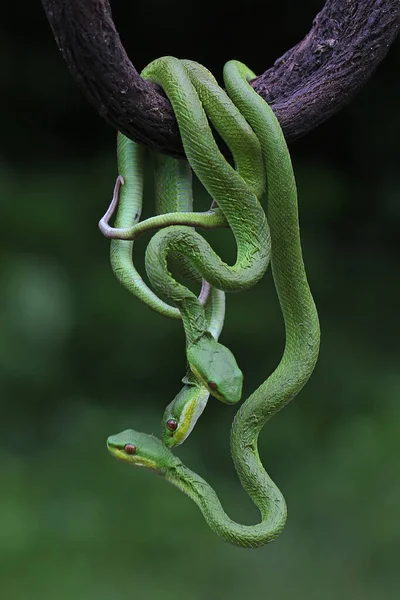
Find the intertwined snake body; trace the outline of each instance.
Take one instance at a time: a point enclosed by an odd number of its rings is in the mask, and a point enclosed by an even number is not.
[[[218,216],[218,212],[211,210],[206,213],[192,214],[193,203],[192,190],[192,173],[190,167],[186,161],[171,158],[157,153],[153,153],[155,200],[157,216],[139,223],[142,205],[144,149],[118,132],[117,143],[117,151],[119,172],[111,204],[105,216],[101,219],[99,226],[104,235],[112,238],[110,257],[114,272],[121,283],[131,292],[155,310],[169,316],[175,316],[174,311],[178,311],[158,298],[150,288],[146,285],[133,264],[133,240],[143,233],[167,225],[176,214],[179,223],[188,222],[193,223],[190,219],[202,218],[200,223],[215,226],[218,222],[224,224],[225,219]],[[170,447],[183,443],[189,435],[206,405],[210,392],[189,369],[182,381],[185,385],[166,408],[161,423],[161,436],[164,443]],[[216,341],[219,337],[223,326],[225,312],[225,294],[204,281],[199,298],[205,305],[207,331]],[[200,281],[199,275],[184,259],[183,255],[177,256],[179,264],[190,278]],[[118,205],[115,227],[111,227],[108,222]],[[214,215],[219,218],[213,220]]]
[[[207,482],[187,467],[155,437],[129,430],[108,438],[108,449],[117,457],[134,465],[145,466],[158,472],[192,498],[199,507],[210,527],[219,535],[230,543],[243,547],[261,546],[276,538],[284,526],[286,518],[286,505],[282,494],[268,475],[260,460],[257,447],[258,436],[265,423],[300,391],[313,371],[319,351],[319,325],[317,313],[307,280],[302,257],[299,229],[296,186],[289,153],[279,124],[272,111],[263,100],[247,83],[255,75],[239,62],[231,61],[225,66],[224,79],[228,93],[252,127],[260,141],[268,180],[268,220],[270,228],[272,253],[271,258],[273,276],[285,324],[286,340],[282,359],[274,371],[242,405],[234,420],[231,433],[231,454],[242,485],[261,512],[261,522],[253,526],[242,525],[231,520],[224,511],[215,492]],[[177,105],[176,110],[187,111],[183,105]]]
[[[261,149],[258,140],[242,116],[206,69],[195,63],[165,57],[150,64],[143,72],[144,76],[161,85],[167,94],[176,113],[186,155],[192,168],[224,214],[234,234],[237,244],[237,259],[234,265],[227,265],[213,250],[206,240],[195,231],[175,226],[163,229],[156,233],[149,242],[146,253],[146,270],[153,286],[160,295],[165,295],[177,305],[182,314],[189,346],[201,336],[205,328],[203,308],[193,293],[179,284],[168,273],[167,259],[171,251],[183,253],[210,284],[225,291],[241,291],[255,284],[264,274],[270,260],[270,237],[265,214],[259,202],[264,186]],[[237,167],[237,171],[227,162],[218,149],[210,128],[203,106],[209,118],[217,130],[231,148]],[[251,152],[239,142],[248,139],[252,142]]]
[[[175,107],[184,147],[191,166],[218,205],[236,238],[238,250],[237,259],[234,265],[230,266],[220,259],[203,237],[190,228],[177,226],[174,212],[157,220],[157,227],[165,226],[170,218],[175,226],[162,229],[150,241],[146,254],[146,270],[156,292],[172,301],[181,313],[186,333],[188,362],[193,373],[207,387],[213,396],[229,404],[234,404],[240,400],[243,376],[230,350],[218,342],[209,334],[203,306],[193,293],[169,275],[167,260],[172,254],[181,253],[203,277],[217,288],[226,291],[241,291],[253,285],[262,277],[269,263],[270,255],[270,237],[265,214],[259,202],[265,187],[265,178],[259,141],[243,117],[207,70],[196,63],[165,57],[150,64],[143,72],[143,76],[161,84]],[[129,249],[121,253],[121,241],[113,240],[111,254],[114,270],[118,278],[139,297],[161,312],[171,314],[170,307],[149,290],[128,260]],[[207,115],[231,149],[236,165],[237,171],[224,159],[214,140],[201,100],[207,111]],[[119,228],[119,237],[134,239],[138,234],[139,223],[130,230]],[[123,173],[126,167],[126,150],[124,145],[119,152],[119,165]],[[201,221],[206,227],[215,215],[202,215]],[[189,222],[193,222],[194,215],[189,213]],[[121,206],[118,215],[118,226],[120,213],[125,209]]]
[[[182,381],[185,385],[166,408],[161,421],[161,438],[164,444],[169,447],[175,446],[184,442],[190,434],[207,403],[210,393],[208,387],[204,386],[188,367],[187,373]],[[153,153],[156,211],[160,215],[175,213],[179,214],[191,212],[193,207],[192,184],[192,173],[188,162]],[[217,341],[222,330],[225,314],[225,293],[203,281],[201,296],[206,288],[208,292],[205,310],[207,325],[207,332]],[[193,270],[182,253],[174,257],[179,270],[185,272],[186,276],[198,281],[201,279],[197,271]]]

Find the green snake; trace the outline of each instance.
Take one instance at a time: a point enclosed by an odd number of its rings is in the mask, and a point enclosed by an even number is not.
[[[132,258],[133,242],[142,233],[167,226],[176,220],[192,226],[201,217],[205,227],[216,227],[227,223],[219,209],[211,209],[205,213],[192,213],[191,182],[191,171],[186,161],[165,159],[160,155],[154,155],[156,203],[158,212],[168,212],[142,222],[138,222],[141,214],[143,190],[143,171],[144,149],[119,133],[117,140],[118,169],[120,174],[117,179],[111,204],[98,226],[105,236],[112,237],[110,255],[111,265],[117,278],[127,289],[150,307],[164,315],[175,318],[180,316],[180,311],[164,302],[147,286],[134,266]],[[205,330],[195,349],[190,349],[189,365],[192,371],[196,368],[196,376],[214,397],[228,404],[234,404],[240,400],[243,376],[231,351],[219,342],[210,334],[205,319]],[[192,277],[197,271],[191,268],[184,256],[179,255],[179,263],[183,264]],[[118,210],[114,228],[107,223],[118,205]],[[206,303],[209,294],[202,292],[199,297],[199,305]],[[196,336],[190,333],[190,321],[185,328],[190,341]],[[209,360],[211,353],[219,359]],[[125,236],[125,231],[129,231],[129,240]]]
[[[170,306],[158,298],[165,295],[181,312],[186,334],[188,362],[192,371],[213,396],[230,405],[240,401],[243,377],[230,350],[216,341],[207,331],[204,307],[191,291],[168,275],[167,257],[180,252],[206,280],[219,289],[230,291],[238,291],[248,288],[260,279],[268,266],[270,255],[270,238],[265,214],[259,202],[265,186],[265,181],[260,144],[248,124],[208,71],[195,63],[165,57],[150,64],[143,72],[143,76],[162,84],[176,110],[185,150],[191,166],[218,205],[219,209],[201,214],[182,212],[179,216],[186,225],[216,226],[228,222],[236,238],[238,249],[237,261],[232,267],[223,262],[202,237],[190,228],[177,226],[177,214],[171,213],[150,219],[141,226],[137,223],[130,227],[107,228],[106,235],[132,241],[147,228],[164,227],[150,242],[146,254],[146,270],[158,296],[148,289],[135,270],[127,268],[131,249],[126,245],[123,258],[120,249],[123,242],[113,239],[111,258],[116,276],[139,297],[164,314],[171,316]],[[237,169],[232,168],[219,151],[212,134],[200,99],[206,108],[208,116],[231,149]],[[178,81],[185,79],[186,97],[176,93]],[[120,172],[126,167],[125,153],[122,149],[118,151]],[[183,106],[190,107],[190,124],[184,116],[181,121],[178,114],[184,114]],[[212,169],[204,159],[204,150],[212,155]],[[165,227],[170,221],[175,227]]]
[[[185,441],[192,431],[198,419],[201,415],[207,403],[210,393],[208,387],[204,386],[193,374],[189,368],[187,373],[183,379],[184,386],[170,404],[166,407],[161,424],[161,438],[164,444],[168,447],[179,445]],[[210,299],[206,306],[206,314],[208,325],[208,331],[217,341],[220,334],[223,324],[225,312],[225,294],[213,287],[211,291]]]
[[[187,373],[182,381],[184,386],[170,404],[166,408],[161,423],[161,438],[165,445],[170,447],[182,444],[190,434],[207,403],[210,393],[209,389],[201,383],[188,367]],[[154,154],[156,212],[162,214],[175,212],[179,214],[191,212],[193,204],[192,191],[192,175],[188,162],[175,159],[158,154]],[[199,298],[209,296],[208,300],[205,305],[205,311],[207,322],[207,332],[217,341],[223,326],[225,311],[225,293],[211,286],[203,280],[203,287]],[[197,279],[198,276],[183,259],[184,255],[178,255],[174,258],[180,268],[184,267],[190,278]],[[209,290],[209,294],[204,293],[205,288]],[[217,363],[219,370],[221,365]]]
[[[266,472],[260,460],[257,446],[258,436],[267,421],[299,393],[311,375],[318,356],[320,338],[318,316],[308,284],[302,257],[299,229],[296,186],[289,153],[279,124],[271,109],[247,82],[256,76],[241,63],[232,60],[224,67],[224,81],[230,97],[253,128],[261,144],[268,182],[268,220],[270,228],[272,253],[271,258],[272,272],[285,324],[286,341],[282,358],[275,370],[243,404],[236,414],[231,430],[231,452],[235,467],[243,487],[260,510],[261,522],[252,526],[235,523],[225,513],[213,488],[202,478],[188,468],[154,436],[129,430],[108,438],[107,447],[113,455],[133,465],[146,467],[159,473],[189,496],[198,505],[210,527],[226,541],[241,547],[254,547],[261,546],[275,539],[283,529],[286,519],[286,504],[282,494]],[[175,93],[181,93],[178,85]]]
[[[117,179],[111,204],[106,214],[99,223],[100,229],[106,237],[111,237],[111,260],[113,268],[119,279],[131,292],[136,293],[141,289],[141,299],[151,304],[154,298],[157,304],[159,300],[146,285],[134,267],[132,257],[132,238],[136,240],[140,233],[162,227],[166,212],[170,224],[173,212],[179,219],[179,224],[190,219],[193,205],[192,190],[192,173],[186,161],[174,159],[157,153],[152,154],[154,171],[155,196],[157,217],[151,218],[124,229],[121,225],[135,223],[140,217],[142,202],[142,193],[141,178],[143,158],[143,149],[118,132],[117,143],[117,151],[120,174]],[[162,429],[161,436],[165,444],[169,447],[183,443],[189,435],[207,403],[210,391],[188,370],[183,380],[184,386],[166,409],[162,419]],[[225,312],[225,294],[203,281],[203,286],[199,299],[206,304],[207,330],[217,340],[222,329]],[[218,211],[210,210],[205,218],[214,226],[225,221],[223,216],[214,221],[208,215],[218,215]],[[109,220],[119,204],[116,222],[120,227],[110,227]],[[124,230],[129,232],[130,241],[114,240],[123,236]],[[190,278],[199,279],[185,264]]]
[[[183,379],[184,386],[170,404],[166,408],[161,423],[161,437],[165,445],[169,447],[182,444],[190,434],[207,403],[210,392],[189,369]],[[178,160],[159,154],[153,154],[155,190],[156,212],[162,215],[174,213],[181,215],[183,213],[190,214],[193,205],[192,190],[192,174],[187,161]],[[223,326],[225,311],[225,293],[213,287],[203,280],[203,285],[200,297],[208,298],[205,305],[205,311],[207,322],[207,332],[217,341]],[[181,271],[183,267],[188,277],[197,280],[198,276],[183,259],[183,255],[176,255],[175,260]],[[204,293],[205,288],[209,290],[209,294]],[[220,370],[221,365],[217,363]]]
[[[187,341],[187,357],[192,372],[209,389],[211,394],[221,400],[233,404],[240,400],[243,375],[234,364],[230,351],[213,339],[207,331],[204,308],[193,293],[178,282],[168,271],[168,259],[172,253],[182,253],[210,284],[224,291],[242,291],[255,284],[264,274],[270,260],[270,238],[266,217],[258,199],[264,191],[264,175],[260,144],[246,121],[207,69],[190,61],[180,61],[172,57],[165,57],[155,61],[144,69],[143,75],[163,88],[171,103],[176,115],[186,156],[193,170],[222,211],[234,235],[237,245],[237,258],[233,265],[226,264],[214,251],[205,239],[195,231],[186,227],[175,226],[162,229],[151,238],[146,251],[146,271],[153,287],[159,295],[164,295],[178,307],[181,313]],[[231,149],[237,169],[233,168],[221,154],[212,134],[207,117]]]

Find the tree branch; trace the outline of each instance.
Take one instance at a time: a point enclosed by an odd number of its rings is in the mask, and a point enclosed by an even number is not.
[[[331,116],[350,100],[366,81],[386,54],[400,27],[400,0],[328,0],[315,19],[311,30],[302,41],[279,58],[272,67],[252,82],[254,89],[270,104],[281,124],[288,142],[304,134]],[[54,36],[72,74],[95,109],[114,127],[132,139],[172,155],[182,155],[182,147],[176,122],[169,102],[157,86],[142,79],[128,58],[114,25],[108,0],[41,0]]]

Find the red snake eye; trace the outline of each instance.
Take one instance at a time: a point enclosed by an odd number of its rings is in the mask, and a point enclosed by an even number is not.
[[[124,446],[124,450],[126,454],[133,455],[136,453],[136,446],[133,444],[129,443]]]
[[[177,429],[178,425],[177,421],[174,419],[170,419],[166,422],[166,426],[170,431],[174,431]]]
[[[208,386],[211,390],[216,391],[218,389],[218,385],[215,382],[211,381],[209,383],[208,381]]]

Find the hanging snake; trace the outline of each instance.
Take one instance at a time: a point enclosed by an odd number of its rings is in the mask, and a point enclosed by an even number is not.
[[[218,205],[220,210],[201,214],[180,212],[179,217],[188,225],[216,226],[226,221],[234,233],[238,248],[237,260],[233,266],[226,265],[198,233],[187,227],[177,227],[177,214],[173,212],[150,219],[141,224],[135,222],[140,217],[140,210],[134,210],[134,202],[130,201],[128,210],[134,222],[133,227],[121,227],[120,221],[127,203],[122,201],[118,214],[115,229],[108,226],[108,220],[115,207],[114,201],[100,224],[102,230],[107,236],[132,241],[127,245],[114,238],[111,249],[111,260],[115,274],[124,285],[153,308],[171,317],[171,307],[158,298],[166,295],[178,308],[183,320],[187,344],[187,357],[191,371],[213,396],[229,404],[236,404],[241,398],[243,376],[230,350],[218,342],[208,333],[203,305],[190,290],[171,277],[164,277],[168,271],[167,258],[172,254],[181,253],[203,277],[218,289],[233,291],[247,289],[261,278],[268,266],[270,255],[270,238],[265,214],[259,202],[265,187],[265,181],[260,144],[246,121],[206,69],[195,63],[166,57],[150,64],[143,72],[143,76],[162,84],[173,105],[175,104],[185,150],[191,166]],[[131,254],[133,241],[142,231],[164,227],[150,242],[146,254],[146,270],[158,296],[147,287],[132,265]],[[130,150],[126,143],[118,147],[118,158],[120,173],[132,171],[132,160],[136,159],[136,176],[142,172],[143,150]],[[206,108],[209,118],[231,149],[237,169],[232,168],[219,151],[211,132],[201,101]],[[142,182],[132,184],[131,193],[137,196],[136,204],[141,203]],[[204,149],[213,155],[212,169],[204,160]],[[190,108],[190,126],[186,115],[178,108],[183,105]],[[184,77],[185,84],[177,95],[178,84]],[[165,228],[171,221],[175,226]],[[184,88],[187,98],[181,95]]]
[[[192,173],[187,161],[175,159],[156,153],[152,153],[156,210],[158,216],[139,222],[142,206],[143,188],[142,190],[144,149],[119,132],[117,138],[117,150],[119,175],[116,182],[111,203],[106,213],[99,223],[99,228],[106,237],[111,238],[111,262],[113,269],[121,283],[129,290],[152,308],[162,313],[171,312],[168,316],[180,316],[179,311],[160,300],[145,283],[134,266],[133,261],[133,243],[142,233],[163,227],[167,218],[169,225],[175,214],[179,223],[192,223],[199,217],[210,227],[225,226],[226,221],[220,210],[211,209],[206,213],[192,214],[193,201],[192,192]],[[184,386],[173,400],[166,408],[162,420],[161,436],[165,444],[169,447],[183,443],[189,435],[207,403],[210,392],[193,374],[189,367],[183,379]],[[212,287],[204,279],[199,300],[205,307],[208,331],[217,341],[222,329],[225,313],[225,293]],[[199,280],[198,274],[184,261],[184,256],[176,257],[190,279]],[[109,222],[118,206],[115,227],[110,227]]]
[[[190,434],[207,403],[210,393],[209,389],[194,375],[188,365],[187,373],[182,381],[184,386],[164,411],[161,423],[161,439],[166,446],[170,447],[182,444]],[[184,213],[189,214],[192,210],[193,205],[192,188],[192,172],[187,161],[176,159],[153,152],[156,207],[156,212],[163,215],[173,213],[180,214]],[[225,294],[203,280],[202,288],[199,299],[206,298],[205,309],[207,324],[207,332],[217,341],[223,326],[225,314]],[[178,269],[183,270],[189,279],[200,280],[199,275],[185,259],[184,255],[180,254],[174,257]],[[223,367],[217,362],[218,370]]]
[[[159,473],[189,496],[198,505],[208,524],[220,537],[237,546],[246,547],[262,546],[276,538],[283,529],[286,519],[286,505],[283,495],[264,469],[259,457],[257,443],[260,432],[268,420],[298,394],[311,375],[318,356],[320,338],[318,316],[308,284],[302,257],[299,229],[296,186],[289,153],[280,125],[270,108],[248,83],[256,75],[238,61],[230,61],[224,67],[224,80],[229,96],[252,127],[260,142],[267,176],[268,219],[271,237],[271,261],[273,277],[284,319],[286,339],[282,358],[275,370],[246,400],[236,414],[231,431],[231,452],[235,467],[243,487],[260,510],[261,520],[258,524],[250,526],[234,522],[225,513],[213,488],[202,478],[190,469],[154,436],[130,430],[108,437],[107,444],[109,451],[118,458],[136,466],[144,466]],[[182,72],[178,69],[172,77],[174,84],[172,92],[178,96],[178,102],[172,103],[177,114],[190,125],[192,118],[192,106],[180,102],[183,97],[189,98],[186,78],[180,79]],[[154,237],[170,240],[172,227],[157,233]],[[171,77],[170,69],[166,69],[166,78]],[[193,138],[199,134],[194,125]],[[165,265],[160,271],[160,278],[165,271]],[[152,255],[147,252],[148,264]],[[161,245],[157,239],[155,250]],[[161,71],[166,62],[160,62]]]
[[[172,158],[153,152],[156,212],[162,215],[168,214],[170,220],[173,213],[180,215],[185,214],[190,215],[193,206],[192,187],[192,172],[187,161]],[[161,437],[165,445],[169,447],[182,444],[190,434],[207,403],[210,393],[208,388],[201,383],[188,367],[187,372],[182,381],[184,386],[170,404],[166,408],[161,423]],[[205,311],[207,323],[207,331],[216,341],[219,337],[223,326],[225,312],[225,293],[211,286],[203,280],[202,290],[199,299],[205,298]],[[184,271],[187,277],[196,281],[201,279],[198,274],[185,259],[184,255],[180,254],[174,257],[176,265],[180,271]],[[223,365],[218,364],[220,371]]]
[[[256,136],[240,113],[206,68],[190,61],[180,61],[172,57],[164,57],[153,62],[144,69],[143,76],[162,86],[175,111],[186,156],[193,170],[223,213],[234,235],[237,245],[237,258],[233,265],[226,264],[214,251],[206,240],[194,230],[175,225],[158,231],[151,239],[146,249],[146,272],[158,295],[164,295],[178,307],[181,313],[187,341],[186,352],[191,371],[216,398],[232,404],[240,400],[243,375],[234,365],[230,351],[213,339],[207,331],[204,308],[193,293],[178,282],[168,271],[168,259],[172,253],[181,253],[210,284],[224,291],[241,291],[255,284],[263,275],[270,260],[270,237],[266,217],[259,201],[265,187],[261,148]],[[208,118],[231,150],[237,169],[233,168],[220,153],[211,131]]]
[[[163,301],[146,284],[134,266],[132,258],[133,242],[141,233],[168,226],[174,220],[192,225],[201,217],[205,227],[212,228],[226,224],[226,220],[220,211],[211,209],[205,213],[190,213],[192,207],[191,186],[191,171],[186,161],[165,159],[159,155],[154,155],[156,203],[158,212],[170,211],[139,223],[142,206],[144,149],[119,133],[117,140],[118,169],[120,174],[117,179],[112,200],[106,213],[99,223],[100,230],[111,239],[110,259],[113,270],[118,280],[133,294],[153,309],[166,316],[177,318],[181,316],[180,311]],[[208,330],[207,320],[205,318],[203,335],[197,342],[196,350],[187,356],[191,372],[196,367],[196,383],[200,382],[215,397],[228,404],[235,404],[240,400],[242,387],[243,376],[231,351],[218,342]],[[179,262],[192,278],[199,279],[197,271],[190,266],[183,255],[179,255]],[[207,302],[210,291],[210,285],[203,285],[198,301],[201,308]],[[187,342],[196,339],[196,334],[191,332],[191,322],[186,320]],[[118,206],[115,227],[109,226],[109,220]],[[214,289],[214,304],[218,291]],[[202,389],[201,396],[204,405],[204,393]],[[208,360],[210,356],[214,357],[213,361]],[[195,381],[190,377],[189,384]],[[181,437],[181,442],[188,436]]]

